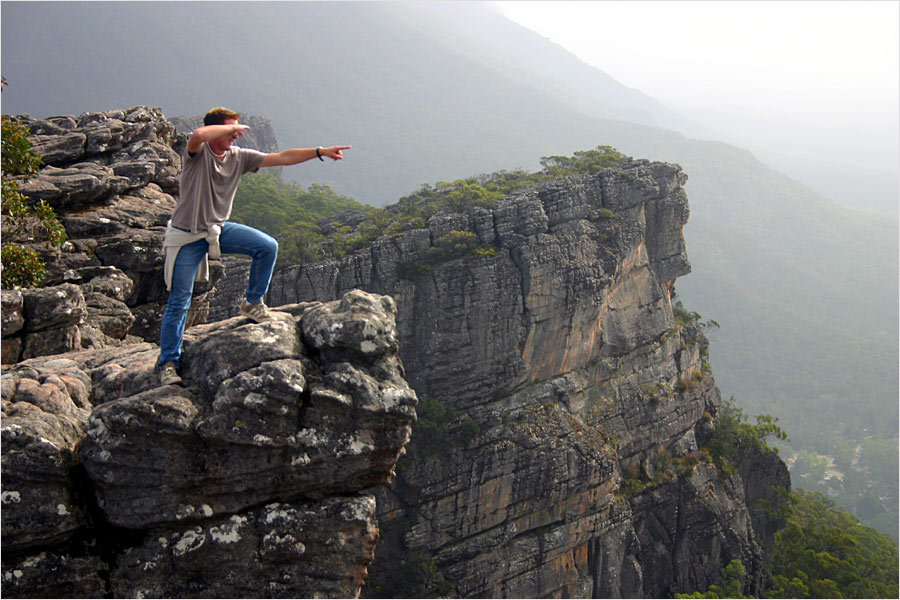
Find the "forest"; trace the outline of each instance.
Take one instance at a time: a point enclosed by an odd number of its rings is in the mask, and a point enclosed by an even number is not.
[[[789,494],[789,505],[783,510],[787,525],[777,534],[769,565],[771,577],[764,598],[898,598],[898,545],[887,535],[860,524],[855,516],[835,506],[834,502],[820,493],[799,489]],[[734,560],[723,569],[719,584],[711,586],[705,593],[677,594],[677,598],[754,598],[743,594],[745,580],[748,574],[740,560]]]

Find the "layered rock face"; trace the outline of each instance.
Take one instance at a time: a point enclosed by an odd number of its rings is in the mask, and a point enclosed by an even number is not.
[[[159,348],[152,344],[76,352],[24,361],[4,371],[2,392],[3,412],[3,593],[10,597],[353,597],[359,592],[378,537],[374,496],[358,492],[387,483],[410,434],[417,397],[403,379],[394,327],[395,307],[390,298],[354,291],[331,303],[308,303],[282,307],[270,322],[255,324],[241,317],[189,329],[184,352],[184,386],[159,387],[154,368]]]
[[[262,117],[241,113],[239,121],[243,124],[249,125],[250,129],[245,131],[236,144],[243,147],[255,149],[264,152],[278,152],[278,145],[274,130],[271,123],[266,119]],[[179,116],[170,118],[171,123],[181,132],[188,134],[203,125],[203,116],[197,116],[189,117]],[[281,177],[283,167],[268,167],[269,171]]]
[[[689,214],[680,167],[636,160],[596,175],[563,179],[504,199],[492,208],[467,214],[439,213],[422,229],[378,240],[370,248],[341,259],[289,268],[276,273],[268,298],[274,304],[336,297],[353,287],[389,295],[397,301],[401,354],[409,380],[422,401],[438,408],[439,428],[420,426],[394,484],[377,492],[379,521],[386,537],[377,550],[376,575],[363,593],[388,596],[437,592],[467,597],[661,597],[708,587],[728,561],[739,558],[752,574],[747,591],[759,591],[765,572],[764,539],[776,525],[750,505],[760,497],[777,502],[772,485],[790,487],[786,467],[776,457],[744,457],[767,468],[753,473],[752,488],[738,475],[720,474],[701,450],[722,400],[703,357],[707,344],[700,323],[675,319],[672,304],[675,278],[690,272],[681,231]],[[468,232],[495,251],[418,269],[430,248],[439,248],[450,232]],[[239,288],[230,288],[247,265],[234,261],[211,306],[211,317],[227,317]],[[436,567],[440,575],[423,587],[408,587],[416,564]]]

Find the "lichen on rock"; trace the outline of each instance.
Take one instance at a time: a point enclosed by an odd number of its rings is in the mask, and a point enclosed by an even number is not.
[[[187,595],[276,597],[355,596],[362,583],[377,540],[374,497],[360,493],[388,482],[415,420],[416,396],[403,379],[394,327],[395,307],[390,299],[356,291],[339,301],[275,308],[272,321],[258,325],[240,317],[191,329],[184,357],[184,386],[158,387],[154,369],[158,349],[150,343],[31,359],[5,369],[3,381],[3,560],[10,573],[25,572],[20,565],[50,556],[68,563],[84,552],[83,538],[95,538],[96,560],[116,559],[107,566],[112,595],[174,597]],[[44,573],[45,582],[12,575],[3,588],[11,597],[53,584],[53,573]],[[304,327],[343,330],[339,343],[305,344]],[[359,352],[362,342],[375,340],[378,351]]]

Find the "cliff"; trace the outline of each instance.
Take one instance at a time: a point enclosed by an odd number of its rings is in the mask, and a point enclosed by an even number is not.
[[[675,165],[635,160],[595,175],[561,179],[506,198],[490,209],[476,209],[469,214],[439,213],[424,228],[378,239],[371,247],[343,258],[278,271],[268,297],[274,304],[335,297],[354,287],[392,296],[397,303],[401,354],[409,381],[423,403],[410,450],[393,484],[377,491],[379,523],[388,534],[378,548],[373,579],[363,593],[389,596],[444,592],[466,597],[662,597],[709,587],[726,563],[739,558],[752,574],[746,590],[758,592],[766,576],[765,551],[778,524],[756,507],[759,497],[778,504],[772,486],[790,487],[786,466],[775,456],[749,449],[736,474],[719,473],[703,449],[722,401],[704,356],[708,349],[702,326],[693,316],[676,318],[672,304],[675,279],[690,272],[681,229],[690,215],[684,190],[685,174]],[[209,312],[215,319],[231,315],[246,265],[234,260]],[[434,264],[453,232],[471,233],[487,251]]]
[[[790,486],[786,468],[775,456],[748,449],[732,474],[719,472],[703,448],[722,402],[707,364],[702,324],[673,312],[674,280],[689,271],[682,233],[688,214],[684,173],[675,165],[636,160],[593,175],[556,180],[467,214],[437,213],[424,228],[384,237],[348,256],[278,271],[266,302],[284,313],[276,323],[258,327],[233,315],[246,280],[246,262],[229,259],[215,266],[209,287],[198,290],[192,322],[214,321],[188,329],[186,391],[153,388],[149,372],[165,293],[160,277],[162,228],[174,204],[181,137],[156,109],[136,109],[27,122],[49,167],[23,188],[60,211],[71,240],[51,269],[49,291],[3,291],[4,363],[30,359],[4,370],[3,589],[11,595],[86,590],[85,595],[354,595],[375,545],[375,514],[381,535],[364,595],[422,595],[428,592],[462,596],[660,597],[707,587],[729,561],[738,557],[752,574],[746,591],[758,591],[765,576],[765,551],[777,522],[755,508],[757,499],[777,500],[771,486]],[[375,357],[359,352],[360,338],[334,341],[329,326],[312,335],[304,325],[321,312],[359,319],[356,335],[383,332]],[[37,319],[35,309],[60,290],[69,301],[66,319]],[[472,235],[486,252],[459,256],[442,251],[456,231]],[[409,432],[416,395],[420,420],[394,480],[386,485]],[[34,505],[9,483],[45,499],[40,518],[7,511]],[[23,414],[38,415],[20,446],[11,443]],[[56,582],[40,581],[49,560],[58,565]],[[238,567],[250,564],[254,576],[239,580]],[[47,421],[63,432],[42,435]]]
[[[276,137],[273,126],[269,120],[262,117],[247,114],[241,111],[237,111],[241,116],[240,122],[247,125],[251,128],[244,132],[236,145],[269,153],[279,151]],[[180,133],[189,134],[194,130],[203,125],[203,116],[195,116],[191,117],[177,116],[168,119]],[[271,172],[281,178],[283,167],[270,167]]]

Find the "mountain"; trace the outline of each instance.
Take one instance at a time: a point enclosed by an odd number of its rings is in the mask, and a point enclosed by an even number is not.
[[[603,130],[583,113],[541,89],[543,78],[528,70],[531,54],[503,54],[499,64],[488,64],[490,45],[470,47],[464,55],[454,41],[458,30],[441,24],[448,14],[415,4],[373,3],[225,3],[212,14],[192,3],[118,3],[4,4],[3,56],[9,88],[3,95],[6,113],[28,112],[38,116],[154,103],[168,115],[194,115],[220,103],[270,118],[281,143],[291,145],[353,143],[354,169],[294,169],[287,174],[302,183],[321,182],[375,206],[389,203],[426,182],[509,168],[537,166],[537,157],[597,146]],[[609,79],[581,63],[562,72],[556,68],[565,54],[554,46],[548,70],[565,76],[554,83],[556,90],[587,105],[599,97],[610,97],[593,109],[593,114],[619,117],[665,111],[658,103]],[[524,50],[530,35],[501,16],[461,2],[461,8],[482,13],[458,16],[454,22],[498,26]],[[207,30],[228,32],[227,37],[197,37],[195,24],[201,21]],[[581,87],[564,81],[588,81],[586,96]],[[463,39],[492,39],[488,33]],[[53,48],[52,53],[34,52],[33,48]],[[53,74],[36,80],[30,73]],[[165,42],[152,32],[165,32]],[[437,39],[434,28],[446,33]]]
[[[711,359],[723,392],[753,413],[766,411],[781,418],[794,446],[836,456],[836,446],[855,446],[869,435],[888,440],[897,434],[898,245],[895,219],[837,206],[732,145],[698,138],[694,127],[639,91],[627,89],[552,43],[504,19],[485,5],[470,3],[221,3],[211,12],[207,5],[188,3],[2,3],[3,74],[11,85],[2,93],[5,113],[30,112],[38,116],[146,104],[160,105],[167,115],[195,115],[220,103],[269,118],[282,145],[353,144],[341,164],[314,163],[285,171],[304,186],[316,181],[375,206],[391,203],[422,185],[506,169],[536,169],[540,157],[611,145],[630,155],[680,164],[689,178],[685,188],[691,200],[692,218],[685,231],[695,273],[679,279],[678,293],[688,308],[722,324],[712,335]]]

